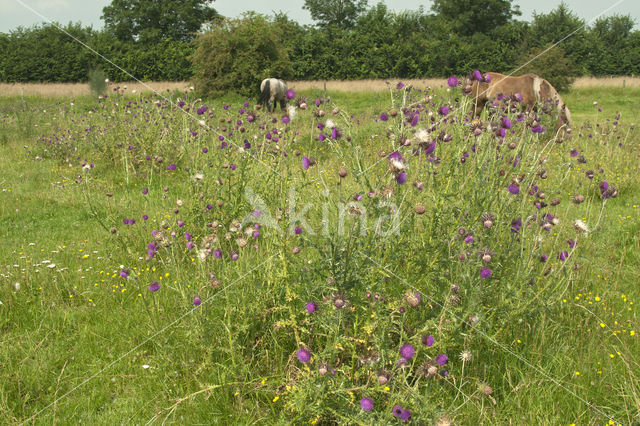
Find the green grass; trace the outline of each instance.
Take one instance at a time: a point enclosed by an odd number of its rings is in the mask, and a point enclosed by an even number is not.
[[[218,129],[207,135],[185,116],[176,112],[169,135],[136,122],[119,109],[98,107],[90,98],[75,100],[75,112],[51,99],[28,99],[26,108],[16,99],[3,99],[0,104],[0,319],[1,330],[0,417],[3,423],[85,423],[98,424],[163,422],[184,424],[215,423],[387,423],[396,421],[389,408],[397,403],[412,410],[414,422],[432,423],[445,416],[460,424],[602,424],[612,419],[627,425],[640,420],[640,326],[637,315],[640,291],[640,183],[638,131],[629,127],[638,120],[638,90],[580,89],[564,95],[577,124],[589,121],[595,129],[577,130],[573,140],[547,148],[549,180],[538,182],[550,198],[561,197],[563,202],[551,212],[562,220],[539,249],[533,242],[538,224],[523,228],[521,241],[514,242],[510,227],[511,218],[532,208],[523,193],[516,203],[502,193],[494,196],[485,188],[504,185],[496,172],[512,162],[485,157],[486,167],[460,166],[465,128],[455,127],[453,143],[437,145],[443,162],[438,176],[411,157],[410,180],[393,195],[404,213],[400,234],[393,240],[357,235],[357,222],[347,221],[347,237],[281,237],[264,227],[254,249],[251,239],[236,263],[227,259],[199,263],[193,251],[184,250],[184,230],[174,224],[182,218],[200,248],[213,220],[225,224],[251,210],[243,198],[246,185],[263,197],[272,213],[286,216],[290,188],[296,188],[299,199],[314,203],[308,222],[318,225],[324,202],[332,209],[371,189],[380,191],[391,182],[386,160],[376,165],[378,150],[389,152],[396,129],[373,120],[389,108],[390,94],[334,94],[325,112],[353,137],[352,143],[320,144],[312,140],[313,111],[299,112],[298,136],[286,132],[288,158],[252,147],[259,163],[229,149],[213,156],[223,126],[218,117],[233,117],[219,106],[230,102],[235,112],[243,100],[236,97],[209,102],[216,108],[210,125]],[[380,368],[393,369],[401,343],[416,342],[422,332],[436,335],[435,353],[421,347],[415,358],[448,353],[450,380],[416,380],[417,365],[395,373],[386,391],[372,375]],[[460,218],[482,213],[488,205],[501,211],[493,234],[486,234],[474,219],[463,225],[494,251],[494,280],[477,280],[478,261],[458,262]],[[160,229],[163,219],[179,241],[150,261],[144,260],[152,229]],[[583,239],[566,265],[556,259],[577,218],[583,218],[593,231]],[[59,135],[69,128],[76,137],[70,144],[75,150],[44,151],[39,135]],[[536,170],[535,154],[545,145],[522,139],[517,149],[524,170]],[[415,287],[425,293],[419,309],[400,313],[405,292]],[[601,179],[617,185],[619,192],[602,211],[597,186]],[[459,305],[449,305],[451,315],[426,298],[448,304],[451,283],[461,286]],[[294,359],[297,348],[308,345],[314,354],[310,368]],[[464,323],[470,313],[481,313],[480,328],[492,341]],[[294,149],[319,160],[306,174]],[[373,413],[363,413],[357,402],[366,395],[377,405]],[[316,371],[323,358],[338,372],[321,377]],[[332,308],[335,296],[344,296],[354,304],[342,310]],[[473,351],[474,361],[463,366],[457,356],[463,348]],[[164,156],[162,165],[144,160],[143,150]],[[410,189],[418,170],[426,188],[421,192]],[[577,148],[588,161],[584,165],[569,156],[569,148]],[[382,359],[370,367],[359,360],[375,352]],[[303,306],[313,299],[320,312],[310,317]],[[389,303],[373,303],[365,292],[380,293]],[[569,200],[576,192],[586,195],[585,203],[576,206]],[[611,122],[617,110],[622,113],[618,131],[613,132]],[[548,264],[529,260],[548,249]],[[425,204],[425,216],[413,215],[415,204]],[[156,294],[146,289],[152,280],[163,286]],[[83,160],[97,164],[90,172],[80,170]],[[493,388],[491,397],[480,393],[481,382]],[[350,170],[344,181],[336,176],[340,166]],[[592,183],[583,176],[588,168],[597,172]],[[162,123],[159,113],[150,112],[150,123]],[[237,164],[242,176],[235,175],[225,164]],[[199,170],[206,176],[202,183],[191,178]],[[171,161],[180,165],[175,173],[165,170]],[[123,225],[122,218],[135,217],[135,226]],[[212,214],[202,211],[205,203],[213,204]],[[195,294],[205,303],[193,309]],[[129,142],[140,149],[131,153],[125,148]],[[129,269],[129,279],[118,276],[123,268]],[[371,169],[356,179],[358,167]],[[190,138],[187,127],[200,133]],[[321,93],[307,93],[311,101]],[[331,195],[321,195],[325,184]]]

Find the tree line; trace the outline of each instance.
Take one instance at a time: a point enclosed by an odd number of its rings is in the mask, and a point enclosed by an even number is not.
[[[628,75],[640,73],[640,33],[631,17],[618,15],[601,18],[588,26],[563,3],[547,14],[535,14],[531,22],[518,20],[519,10],[510,0],[435,0],[430,11],[422,9],[393,13],[382,2],[369,7],[367,0],[305,0],[303,7],[311,13],[316,25],[301,25],[280,12],[268,17],[250,12],[239,19],[224,19],[209,5],[211,0],[115,0],[103,10],[104,29],[98,30],[73,22],[59,29],[57,24],[46,24],[0,33],[0,80],[6,82],[86,82],[89,70],[101,67],[111,81],[131,80],[131,75],[144,80],[196,80],[212,94],[225,90],[253,91],[256,79],[266,75],[298,80],[443,77],[466,74],[474,69],[510,72],[570,34],[560,45],[522,69],[551,77],[589,75]],[[110,60],[115,66],[78,44],[77,39]]]

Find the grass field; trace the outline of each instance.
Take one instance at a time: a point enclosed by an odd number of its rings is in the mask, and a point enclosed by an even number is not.
[[[640,421],[639,339],[640,263],[640,88],[576,88],[564,96],[574,119],[572,137],[560,144],[552,137],[553,117],[539,117],[547,132],[531,133],[536,124],[509,111],[510,123],[484,115],[479,126],[464,121],[469,101],[456,92],[395,89],[381,92],[329,92],[330,101],[320,89],[296,89],[309,108],[270,116],[238,96],[199,102],[192,93],[166,92],[174,104],[149,94],[113,94],[99,101],[91,98],[0,97],[0,323],[2,327],[0,398],[1,423],[66,424],[166,423],[183,424],[381,424],[411,422],[419,424],[632,424]]]

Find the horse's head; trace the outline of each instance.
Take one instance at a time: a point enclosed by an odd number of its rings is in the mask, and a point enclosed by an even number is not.
[[[464,79],[461,86],[463,94],[466,95],[470,95],[472,92],[473,86],[475,82],[471,77],[472,76],[468,75]]]

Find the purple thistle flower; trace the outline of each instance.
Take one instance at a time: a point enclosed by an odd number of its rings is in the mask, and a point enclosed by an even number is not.
[[[431,155],[434,151],[436,147],[436,141],[434,141],[426,148],[425,149],[425,154],[426,156]]]
[[[500,128],[498,131],[498,133],[501,138],[505,138],[506,136],[506,129],[504,128]]]
[[[608,190],[609,186],[608,182],[606,181],[602,181],[599,186],[601,191],[603,193]]]
[[[141,191],[143,195],[144,195],[148,194],[148,190],[147,188],[143,188],[145,189],[141,189],[143,190]]]
[[[386,113],[382,113],[381,115],[380,113],[380,120],[384,122],[388,121],[389,118],[387,114]]]
[[[548,260],[548,255],[544,253],[540,256],[540,261],[544,263],[545,262]]]
[[[373,410],[374,405],[372,400],[369,398],[362,398],[360,401],[360,405],[363,410],[368,412],[369,411]]]
[[[188,241],[186,245],[186,247],[188,250],[192,250],[195,246],[195,245],[192,241]]]
[[[406,344],[401,347],[401,348],[399,352],[400,356],[407,360],[409,360],[414,356],[415,352],[415,348],[410,344]]]
[[[144,221],[148,220],[149,218],[149,216],[147,215],[143,215],[143,217],[142,217]]]
[[[575,246],[577,242],[573,239],[568,239],[567,242],[570,248],[573,249]]]
[[[129,270],[125,269],[124,269],[120,272],[120,276],[124,278],[128,278],[129,274]]]
[[[302,232],[303,231],[301,227],[296,227],[294,231],[295,235],[300,235]]]
[[[429,335],[426,335],[422,337],[422,344],[429,347],[433,345],[435,340],[433,336]]]
[[[396,87],[397,90],[400,90],[405,87],[405,84],[401,82],[399,82]]]
[[[404,184],[407,180],[407,174],[404,172],[400,172],[396,177],[397,184],[400,185]]]
[[[391,162],[391,160],[395,160],[400,162],[404,162],[405,161],[402,155],[398,151],[394,151],[388,155],[388,158]]]
[[[305,170],[308,170],[310,166],[310,161],[308,157],[304,156],[303,155],[302,161],[302,165]]]
[[[286,92],[286,97],[290,100],[294,98],[295,98],[295,94],[294,90],[290,89]]]
[[[542,134],[543,133],[547,130],[546,129],[544,126],[539,125],[534,127],[530,130],[534,133]]]
[[[512,195],[516,195],[520,193],[520,189],[518,185],[513,184],[509,184],[507,188],[510,194],[511,193]]]
[[[448,115],[450,111],[450,108],[447,106],[443,106],[439,108],[439,113],[444,116]]]
[[[440,354],[436,359],[436,363],[441,366],[443,366],[447,364],[448,360],[448,358],[446,354]]]
[[[290,117],[286,115],[282,117],[282,123],[284,124],[288,124],[290,121]]]
[[[170,164],[167,168],[167,170],[172,170],[170,171],[176,170],[177,167],[176,164]]]
[[[480,81],[482,80],[482,75],[478,69],[477,69],[473,71],[473,76],[475,80]]]
[[[464,240],[465,243],[470,244],[474,242],[475,240],[473,236],[472,235],[468,235]]]
[[[491,269],[485,267],[485,268],[482,269],[480,275],[482,279],[485,279],[491,277],[493,272]]]
[[[415,113],[413,117],[411,122],[411,126],[414,127],[418,124],[419,118],[419,114]]]
[[[518,92],[514,95],[515,99],[519,102],[522,102],[523,100],[523,98],[520,92]],[[524,119],[524,116],[521,118]]]
[[[392,410],[394,416],[405,422],[405,423],[409,421],[411,417],[411,412],[408,410],[404,409],[400,406],[399,405],[395,405]]]
[[[308,302],[306,305],[306,309],[309,314],[313,314],[317,309],[317,304],[316,306],[315,302]]]
[[[512,232],[514,232],[516,233],[520,231],[522,224],[522,220],[519,218],[512,220],[511,225]]]
[[[222,257],[222,253],[221,250],[217,249],[215,251],[214,249],[213,256],[216,258],[220,258]]]
[[[487,83],[490,83],[491,81],[491,75],[487,73],[487,74],[484,75],[484,77],[483,81]]]
[[[561,261],[565,261],[569,256],[567,251],[563,251],[559,254],[559,258]]]
[[[318,134],[318,139],[321,143],[322,142],[326,139],[326,137],[323,133],[319,133],[321,134]]]
[[[201,304],[201,300],[199,296],[195,296],[193,300],[193,304],[196,306],[199,306]]]
[[[150,285],[148,287],[148,291],[153,292],[154,292],[158,291],[161,287],[161,285],[156,281],[152,281]]]
[[[512,127],[512,125],[511,120],[507,117],[503,117],[502,123],[502,127],[505,129],[511,129]]]
[[[311,357],[311,353],[306,349],[300,349],[297,353],[297,357],[300,362],[303,363],[307,363],[309,362]]]
[[[450,76],[447,81],[448,86],[452,88],[456,87],[457,86],[459,82],[456,76]]]

